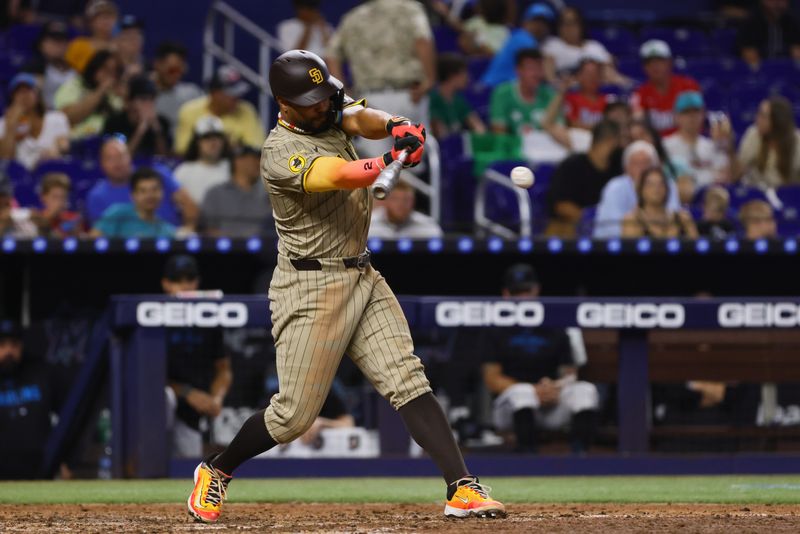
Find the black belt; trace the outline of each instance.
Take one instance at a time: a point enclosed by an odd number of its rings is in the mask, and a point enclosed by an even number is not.
[[[345,268],[355,268],[362,269],[367,267],[371,262],[370,258],[371,254],[369,250],[357,256],[353,257],[342,258],[342,262]],[[289,261],[296,270],[301,271],[319,271],[323,270],[322,263],[316,259],[290,259]]]

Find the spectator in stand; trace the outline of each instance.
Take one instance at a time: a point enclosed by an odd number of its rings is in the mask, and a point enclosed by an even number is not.
[[[632,109],[626,102],[620,101],[613,101],[607,103],[603,111],[603,119],[613,121],[619,125],[621,133],[621,146],[618,150],[619,154],[619,166],[621,171],[621,153],[624,148],[631,143],[630,130],[633,117]]]
[[[374,108],[391,110],[394,114],[409,118],[413,122],[429,124],[428,93],[436,81],[435,49],[431,30],[424,7],[414,0],[368,0],[345,14],[331,40],[327,52],[326,62],[331,74],[340,80],[344,80],[343,62],[348,62],[356,91]],[[362,138],[357,145],[363,156],[376,156],[390,149],[392,139],[368,140]]]
[[[602,191],[596,214],[593,236],[598,239],[607,239],[620,237],[622,233],[622,221],[627,214],[636,208],[638,201],[637,191],[644,171],[651,167],[659,165],[660,161],[654,146],[648,142],[639,140],[632,143],[626,148],[623,154],[623,166],[626,174],[614,178],[606,184]],[[676,212],[680,209],[680,203],[678,198],[677,189],[670,180],[667,209]]]
[[[116,51],[124,67],[124,77],[127,79],[145,73],[144,48],[144,25],[143,21],[133,15],[124,15],[120,21],[119,30],[114,41]]]
[[[0,237],[27,238],[35,237],[37,233],[36,227],[32,222],[30,218],[30,210],[18,208],[13,192],[13,186],[9,178],[4,174],[0,174]]]
[[[251,87],[236,69],[228,65],[222,65],[217,69],[209,83],[209,94],[186,102],[180,109],[175,139],[175,153],[184,154],[189,144],[194,131],[194,126],[200,118],[210,114],[220,118],[229,139],[234,145],[261,146],[266,136],[263,125],[253,105],[243,100],[243,96],[250,91]]]
[[[603,65],[589,56],[581,60],[575,72],[577,86],[570,90],[563,96],[565,117],[569,127],[590,130],[603,119],[604,110],[611,98],[609,95],[600,92]]]
[[[548,4],[538,3],[528,7],[523,16],[521,27],[514,30],[499,51],[495,55],[480,81],[485,85],[492,87],[514,79],[516,75],[515,68],[517,55],[520,51],[544,46],[550,37],[551,27],[556,18],[556,14]]]
[[[638,184],[637,193],[637,207],[624,216],[622,227],[622,237],[629,238],[641,237],[662,238],[671,238],[680,237],[694,239],[699,235],[690,214],[684,210],[672,210],[667,207],[668,197],[670,190],[670,181],[660,167],[651,167],[643,172]]]
[[[510,31],[506,25],[509,3],[504,0],[479,0],[474,3],[474,15],[462,23],[462,20],[451,12],[451,6],[440,0],[432,2],[432,9],[440,14],[446,23],[459,33],[459,46],[464,53],[473,57],[492,57],[501,49],[510,35]]]
[[[631,121],[630,136],[632,141],[642,140],[654,146],[662,166],[662,169],[667,177],[676,184],[681,204],[686,206],[691,202],[696,188],[695,179],[687,163],[671,158],[664,147],[662,139],[654,127],[645,116]]]
[[[124,139],[112,137],[105,140],[100,150],[100,166],[107,178],[97,182],[87,195],[86,208],[88,221],[93,224],[111,206],[118,203],[131,204],[130,185],[131,177],[134,173],[130,154]],[[193,227],[197,219],[198,209],[196,204],[187,193],[170,174],[163,176],[159,187],[162,191],[162,201],[158,209],[158,214],[161,219],[173,225],[179,224],[182,214],[183,224],[188,227]]]
[[[493,420],[498,431],[513,431],[516,438],[516,451],[529,453],[537,450],[537,430],[543,428],[552,430],[569,427],[571,447],[574,453],[584,453],[588,451],[594,435],[599,399],[597,388],[591,383],[578,380],[578,368],[586,362],[586,351],[579,331],[571,332],[567,330],[516,326],[512,327],[495,327],[487,329],[473,349],[482,360],[482,372],[485,386],[493,396]],[[536,299],[540,293],[540,284],[533,268],[525,264],[517,264],[509,268],[504,275],[503,298],[515,298]]]
[[[491,130],[496,133],[507,133],[521,135],[534,130],[546,131],[558,142],[565,146],[569,146],[570,142],[562,120],[555,120],[548,123],[544,121],[548,107],[556,96],[556,90],[544,82],[543,62],[541,53],[536,49],[523,49],[517,55],[516,65],[517,79],[497,86],[491,94],[490,107]]]
[[[157,113],[167,119],[170,125],[170,135],[174,135],[177,126],[179,109],[187,102],[203,95],[202,89],[192,82],[181,81],[188,71],[187,58],[188,51],[182,44],[174,42],[163,42],[157,48],[153,65],[154,70],[152,76],[158,92],[155,103]]]
[[[745,238],[750,240],[763,239],[771,239],[777,237],[777,227],[773,210],[769,203],[763,200],[751,200],[740,207],[739,214],[740,221],[744,229]]]
[[[203,456],[203,437],[201,421],[205,422],[220,415],[224,402],[233,380],[231,361],[223,342],[223,328],[167,328],[167,386],[166,390],[167,420],[167,430],[171,433],[172,455],[181,458],[197,458]],[[192,256],[176,255],[167,260],[161,282],[164,293],[175,298],[198,291],[200,283],[200,272],[196,261]]]
[[[69,177],[63,173],[50,172],[44,175],[39,185],[39,197],[42,209],[34,211],[31,216],[32,221],[37,225],[39,235],[60,238],[80,235],[83,231],[83,222],[79,213],[68,210],[71,182]]]
[[[441,138],[467,130],[483,134],[486,130],[486,126],[478,114],[473,110],[462,93],[469,83],[469,75],[466,62],[460,54],[446,53],[440,55],[437,60],[437,75],[438,85],[430,92],[430,124],[434,137]]]
[[[46,111],[44,101],[36,79],[32,74],[19,73],[9,83],[8,93],[10,103],[0,121],[0,159],[13,159],[29,169],[33,169],[40,161],[55,158],[68,151],[69,124],[66,116],[61,111]]]
[[[789,0],[761,0],[759,6],[741,26],[739,30],[738,42],[741,58],[750,65],[757,67],[763,59],[783,58],[790,58],[800,62],[800,24],[790,10]]]
[[[440,237],[444,234],[437,222],[432,218],[414,210],[415,204],[415,191],[408,181],[412,178],[406,171],[402,171],[400,180],[382,205],[374,209],[369,230],[369,237],[388,239],[397,239],[401,238],[422,239]]]
[[[756,122],[747,129],[740,143],[738,155],[739,167],[744,174],[743,181],[748,184],[767,189],[800,182],[800,135],[795,124],[791,102],[781,96],[773,96],[761,102],[756,117]]]
[[[663,145],[670,160],[680,162],[687,166],[694,178],[696,187],[702,187],[723,181],[730,165],[729,155],[733,153],[732,129],[730,123],[727,119],[711,122],[711,138],[702,135],[703,126],[705,119],[705,105],[701,92],[687,91],[678,96],[674,108],[677,127],[677,131],[663,139]]]
[[[177,181],[187,192],[198,206],[202,205],[208,190],[214,186],[229,182],[231,175],[231,149],[223,129],[222,121],[217,117],[209,115],[198,120],[195,126],[194,135],[185,155],[185,161],[175,169],[174,174]]]
[[[333,26],[327,21],[320,9],[321,0],[292,0],[297,17],[281,21],[276,28],[277,37],[284,50],[303,49],[314,53],[321,57],[325,55],[327,45],[334,31]]]
[[[105,123],[104,134],[120,134],[126,137],[129,151],[135,156],[144,157],[150,157],[155,155],[166,156],[170,154],[171,148],[170,129],[167,119],[157,114],[155,103],[155,99],[157,92],[155,85],[148,76],[141,74],[131,78],[128,84],[127,98],[125,109],[110,116]]]
[[[575,237],[578,224],[583,214],[583,209],[598,204],[603,187],[615,175],[612,166],[612,157],[621,144],[621,130],[617,124],[607,119],[595,125],[592,131],[592,143],[588,152],[571,155],[559,164],[552,176],[547,198],[548,211],[550,218],[546,234],[567,238]]]
[[[37,361],[25,349],[22,328],[16,321],[0,320],[0,405],[0,435],[5,436],[0,442],[0,479],[31,479],[48,477],[43,470],[45,450],[52,427],[52,417],[57,412],[64,398],[63,388],[55,370]]]
[[[44,25],[34,47],[34,56],[23,66],[22,71],[36,75],[39,79],[39,84],[47,109],[53,109],[56,91],[62,85],[72,78],[76,76],[76,72],[66,62],[65,57],[68,41],[68,28],[60,21],[50,21]]]
[[[673,73],[671,49],[666,42],[656,39],[645,41],[640,48],[640,56],[647,79],[635,92],[632,98],[634,113],[639,116],[647,115],[661,136],[675,132],[674,109],[677,96],[686,91],[701,91],[699,84],[691,78]]]
[[[54,101],[56,108],[64,112],[70,123],[72,140],[98,135],[103,131],[106,119],[113,113],[121,110],[124,104],[120,95],[125,90],[120,84],[123,72],[122,66],[118,58],[109,50],[101,50],[95,54],[87,64],[80,77],[74,77],[61,86],[56,93]]]
[[[582,14],[576,7],[566,7],[558,14],[558,35],[550,38],[541,48],[543,54],[545,58],[545,71],[547,79],[552,83],[570,77],[578,68],[582,60],[591,59],[601,66],[601,79],[604,83],[630,86],[632,82],[617,71],[612,56],[600,42],[586,38],[587,29]]]
[[[261,180],[260,163],[261,148],[240,146],[234,149],[234,153],[231,179],[224,183],[211,187],[206,194],[201,207],[201,226],[207,234],[215,236],[244,237],[267,234],[275,235],[272,211],[268,195]]]
[[[163,177],[156,171],[150,168],[142,168],[133,173],[130,179],[130,194],[132,203],[116,203],[107,208],[95,225],[91,233],[94,237],[101,236],[121,238],[137,237],[142,238],[173,237],[176,232],[175,226],[165,221],[158,216],[157,211],[164,197]]]
[[[66,60],[73,69],[78,72],[83,72],[92,58],[100,51],[113,49],[114,45],[113,37],[118,18],[118,8],[114,2],[107,0],[91,0],[86,4],[85,13],[88,24],[90,35],[77,37],[70,42],[65,55]]]
[[[735,234],[735,226],[728,216],[728,212],[730,204],[730,196],[728,192],[724,187],[717,185],[712,185],[706,188],[703,199],[703,207],[702,216],[697,225],[699,235],[711,238],[717,240],[722,240]]]

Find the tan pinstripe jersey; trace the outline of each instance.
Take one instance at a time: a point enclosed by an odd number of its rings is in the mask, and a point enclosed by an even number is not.
[[[320,193],[307,193],[304,188],[304,177],[316,158],[322,156],[340,157],[351,162],[358,158],[348,135],[337,127],[333,127],[320,134],[311,135],[294,132],[279,124],[270,133],[263,146],[261,162],[262,178],[269,193],[279,240],[279,252],[291,258],[335,258],[356,256],[365,250],[372,205],[371,196],[366,188],[349,191],[342,190]]]

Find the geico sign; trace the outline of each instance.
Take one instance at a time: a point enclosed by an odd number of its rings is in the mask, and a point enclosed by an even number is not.
[[[678,328],[684,325],[685,318],[685,311],[682,305],[668,303],[664,304],[646,303],[633,304],[611,303],[602,304],[589,302],[580,304],[577,309],[577,322],[580,327],[591,328]]]
[[[435,311],[436,325],[443,327],[472,326],[538,326],[542,324],[544,317],[544,308],[540,302],[524,301],[467,302],[445,301],[437,304]]]
[[[138,325],[145,327],[198,327],[202,328],[221,327],[242,327],[246,325],[248,320],[248,311],[245,304],[236,302],[226,302],[222,303],[212,302],[143,302],[138,304],[136,312]]]
[[[800,323],[800,305],[789,302],[770,303],[755,302],[751,303],[726,303],[719,306],[717,313],[719,325],[724,328],[753,327],[797,327]]]

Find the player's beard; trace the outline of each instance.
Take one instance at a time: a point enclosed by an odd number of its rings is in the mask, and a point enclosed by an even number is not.
[[[309,133],[314,134],[322,133],[332,127],[336,123],[337,115],[333,110],[329,110],[325,116],[324,121],[320,122],[313,122],[309,121],[305,122],[299,122],[296,126],[302,130]]]

